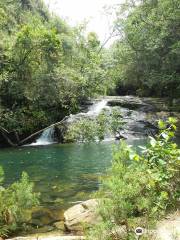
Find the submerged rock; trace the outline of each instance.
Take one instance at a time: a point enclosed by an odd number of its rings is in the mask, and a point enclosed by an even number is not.
[[[31,215],[31,221],[30,219],[29,224],[34,225],[32,226],[42,227],[46,225],[49,225],[54,222],[59,221],[63,219],[63,215],[64,211],[60,210],[56,209],[58,208],[51,209],[39,207],[38,207],[34,209],[33,208]]]
[[[98,204],[98,200],[96,199],[91,199],[76,205],[68,209],[64,214],[64,221],[65,226],[68,231],[83,231],[83,225],[88,224],[88,225],[92,225],[97,224],[100,220],[101,219],[97,212],[96,212]]]

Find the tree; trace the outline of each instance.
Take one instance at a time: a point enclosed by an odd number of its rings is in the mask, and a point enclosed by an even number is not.
[[[178,30],[179,28],[179,16],[178,11],[179,1],[166,0],[158,1],[149,0],[147,1],[141,1],[137,4],[133,4],[133,1],[128,1],[119,8],[117,12],[117,18],[115,27],[120,36],[118,41],[112,46],[113,55],[116,60],[113,69],[116,71],[115,80],[121,91],[125,87],[140,95],[179,97],[180,80],[179,75],[179,68],[178,64],[179,60],[179,38],[180,34]]]

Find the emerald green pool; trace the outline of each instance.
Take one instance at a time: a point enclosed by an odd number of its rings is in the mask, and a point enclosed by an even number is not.
[[[13,149],[4,149],[0,151],[0,164],[3,168],[5,173],[5,184],[9,184],[19,179],[23,170],[29,174],[31,180],[35,183],[35,191],[40,192],[41,194],[41,204],[44,206],[60,204],[64,206],[88,197],[89,194],[98,189],[98,177],[111,165],[112,153],[112,145],[108,142],[103,144],[81,144],[53,145],[37,147],[24,147]]]
[[[81,201],[89,198],[92,193],[98,189],[99,185],[99,176],[105,173],[107,169],[111,166],[112,154],[112,145],[115,143],[109,142],[102,142],[104,143],[80,144],[59,144],[37,147],[27,147],[3,149],[0,150],[0,164],[3,168],[5,173],[5,185],[9,184],[19,179],[23,171],[26,171],[35,185],[35,191],[41,193],[41,207],[58,206],[64,209],[78,201]],[[138,140],[135,144],[139,144]]]

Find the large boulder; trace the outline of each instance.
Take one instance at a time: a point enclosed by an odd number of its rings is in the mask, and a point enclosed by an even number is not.
[[[93,225],[99,222],[101,219],[99,215],[97,213],[98,200],[96,199],[91,199],[86,201],[85,201],[70,208],[64,213],[64,222],[65,226],[68,231],[79,231],[79,232],[83,231],[84,224],[85,225]]]

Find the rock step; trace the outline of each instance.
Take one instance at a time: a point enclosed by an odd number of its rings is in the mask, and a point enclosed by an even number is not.
[[[83,240],[86,238],[82,236],[57,236],[59,235],[55,236],[42,236],[36,235],[38,236],[34,236],[20,237],[14,237],[16,238],[6,239],[9,240]]]

